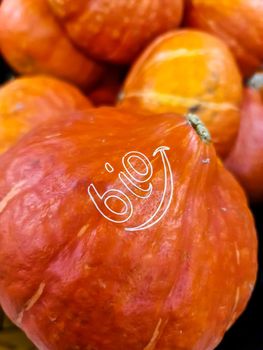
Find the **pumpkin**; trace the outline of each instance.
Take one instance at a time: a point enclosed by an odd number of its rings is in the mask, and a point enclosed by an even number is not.
[[[106,107],[82,112],[70,120],[51,122],[35,129],[0,158],[0,303],[9,317],[22,328],[40,350],[70,349],[131,350],[169,349],[202,350],[213,349],[220,341],[224,334],[244,309],[253,289],[257,268],[257,243],[253,219],[242,189],[217,158],[206,129],[196,116],[190,114],[187,119],[173,114],[151,116]]]
[[[248,87],[245,91],[245,93],[242,110],[241,123],[238,136],[236,142],[225,163],[229,170],[233,172],[246,190],[251,200],[256,201],[263,200],[263,119],[263,97],[257,89]]]
[[[261,1],[247,0],[187,0],[186,25],[206,31],[219,37],[229,45],[237,60],[244,75],[249,76],[254,72],[262,65],[263,55],[262,35],[263,29],[263,24],[262,20],[263,12],[263,4]]]
[[[93,90],[88,94],[89,98],[95,106],[114,106],[117,100],[119,92],[121,88],[121,84],[118,83],[110,80],[106,79]]]
[[[240,105],[242,97],[242,81],[239,71],[233,58],[227,47],[218,39],[208,34],[197,31],[185,29],[164,34],[151,44],[139,58],[129,73],[120,96],[120,104],[132,108],[139,108],[144,111],[155,112],[168,112],[185,113],[189,111],[198,111],[199,115],[210,131],[218,153],[222,157],[226,156],[234,143],[240,120]]]
[[[117,102],[118,96],[122,86],[125,76],[127,73],[127,69],[117,66],[119,67],[110,66],[107,71],[103,78],[98,83],[91,91],[86,91],[89,98],[95,106],[103,106],[108,105],[114,106]]]
[[[158,35],[176,27],[180,24],[183,10],[183,0],[158,0],[154,1],[150,0],[143,1],[129,0],[117,0],[113,1],[103,0],[76,0],[72,1],[64,0],[48,0],[54,12],[75,44],[90,56],[97,59],[115,63],[130,63],[142,49]]]
[[[24,74],[32,74],[41,73],[50,74],[67,80],[82,86],[91,86],[98,78],[102,72],[102,67],[89,59],[77,50],[66,36],[61,28],[53,16],[47,4],[47,0],[4,0],[1,5],[0,10],[0,45],[3,55],[11,66],[18,72]]]
[[[67,114],[75,110],[90,108],[91,104],[87,98],[75,87],[67,83],[51,77],[41,76],[24,77],[13,80],[7,83],[0,88],[0,154],[11,146],[28,131],[37,125],[55,117],[62,118],[67,118]]]

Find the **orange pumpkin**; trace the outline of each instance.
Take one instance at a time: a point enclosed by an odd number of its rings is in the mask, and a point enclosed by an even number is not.
[[[199,115],[210,131],[217,150],[220,156],[225,157],[230,150],[237,134],[240,120],[239,106],[242,98],[242,80],[234,59],[225,44],[209,34],[187,29],[168,33],[159,38],[148,47],[131,70],[124,85],[120,103],[131,108],[138,108],[152,112],[174,112],[183,114],[190,110],[198,111]]]
[[[126,70],[119,67],[113,67],[109,67],[102,80],[92,90],[87,92],[89,98],[95,106],[111,105],[112,106],[117,103],[118,96],[120,91],[126,74]]]
[[[119,92],[121,88],[121,84],[109,80],[105,80],[107,81],[104,81],[95,88],[92,92],[88,94],[89,98],[95,106],[114,106],[117,100]]]
[[[241,69],[244,75],[248,76],[254,72],[262,65],[263,55],[262,35],[263,29],[263,24],[262,20],[263,14],[263,1],[245,0],[187,0],[186,25],[206,31],[216,35],[221,38],[224,42],[228,44],[238,61]]]
[[[22,136],[36,125],[47,121],[56,117],[61,118],[67,118],[67,113],[71,113],[76,109],[87,109],[92,105],[85,96],[76,88],[65,82],[46,76],[34,76],[30,77],[25,77],[16,79],[9,82],[0,88],[0,154],[16,142]]]
[[[229,170],[233,172],[246,190],[250,198],[254,201],[258,201],[263,200],[263,97],[260,92],[253,88],[246,88],[242,110],[241,123],[237,140],[232,150],[225,163]]]
[[[158,0],[154,1],[150,0],[143,1],[129,0],[116,0],[112,1],[106,0],[48,0],[54,12],[61,21],[74,43],[76,44],[88,54],[97,59],[104,60],[116,63],[130,63],[142,49],[158,35],[178,26],[182,18],[183,6],[183,0]]]
[[[41,73],[47,73],[70,81],[82,86],[89,86],[93,84],[101,74],[102,70],[100,66],[89,59],[77,50],[66,36],[61,28],[53,16],[45,0],[4,0],[0,9],[0,46],[3,54],[10,65],[17,71],[24,74]]]
[[[22,328],[40,350],[70,349],[137,350],[163,349],[206,350],[215,348],[227,330],[245,308],[255,282],[257,267],[257,245],[254,224],[242,189],[217,158],[209,139],[209,134],[198,118],[190,114],[188,119],[175,115],[140,115],[111,108],[98,108],[78,115],[71,120],[49,123],[33,131],[0,158],[0,303],[9,317]]]

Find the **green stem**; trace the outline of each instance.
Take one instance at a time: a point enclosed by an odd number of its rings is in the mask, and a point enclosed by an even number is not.
[[[191,125],[202,140],[206,143],[210,143],[211,141],[211,136],[208,130],[201,120],[200,120],[198,116],[192,113],[188,113],[186,116],[187,120],[189,121]]]

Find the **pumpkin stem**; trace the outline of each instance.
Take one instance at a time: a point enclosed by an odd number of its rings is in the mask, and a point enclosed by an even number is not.
[[[186,116],[187,119],[191,125],[200,137],[205,143],[207,143],[211,142],[211,136],[208,130],[201,120],[200,120],[198,116],[192,113],[188,113]]]
[[[258,90],[259,89],[263,87],[263,73],[257,73],[255,74],[248,80],[246,84],[247,86]]]

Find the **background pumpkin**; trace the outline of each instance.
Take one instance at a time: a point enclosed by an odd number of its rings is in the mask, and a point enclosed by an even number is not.
[[[213,147],[196,133],[208,135],[201,123],[192,116],[188,120],[175,115],[144,116],[108,108],[90,110],[72,121],[51,123],[35,130],[1,157],[0,166],[0,302],[10,318],[22,327],[39,348],[51,350],[89,347],[107,350],[140,350],[181,348],[187,350],[206,350],[214,348],[222,338],[223,334],[243,310],[252,291],[256,275],[257,253],[254,225],[243,191],[217,158]],[[118,179],[118,173],[122,168],[121,159],[128,151],[137,150],[150,158],[154,171],[151,179],[153,194],[147,202],[133,197],[134,213],[128,225],[139,224],[147,220],[158,205],[164,190],[164,168],[161,157],[153,157],[153,150],[162,145],[170,147],[167,151],[173,177],[169,190],[174,186],[171,204],[165,216],[155,226],[143,231],[131,233],[124,230],[126,225],[109,222],[101,216],[87,195],[87,187],[92,181],[100,193],[115,187],[130,195],[128,190]],[[134,159],[133,166],[141,174],[144,169],[139,161]],[[111,162],[114,171],[108,173],[104,168],[105,162]],[[114,199],[111,205],[116,209]]]
[[[245,76],[249,76],[254,72],[262,65],[263,55],[262,35],[263,29],[263,24],[262,20],[263,14],[263,5],[262,1],[246,0],[187,0],[186,25],[206,31],[216,35],[221,38],[224,42],[228,44],[238,61],[242,71]]]
[[[226,160],[225,164],[236,176],[246,190],[251,199],[255,201],[263,200],[263,119],[263,100],[260,91],[253,88],[246,88],[242,110],[241,123],[238,136],[235,144],[230,154]]]
[[[208,34],[197,31],[185,29],[164,34],[152,43],[139,58],[128,75],[122,91],[120,105],[132,108],[139,108],[146,111],[155,112],[175,112],[183,114],[190,110],[198,111],[199,115],[210,131],[218,153],[224,158],[229,152],[235,140],[240,120],[240,113],[239,109],[242,97],[242,80],[234,59],[225,44],[218,39]]]
[[[10,65],[18,72],[24,74],[41,73],[45,73],[74,82],[75,84],[87,87],[93,84],[102,73],[102,67],[85,56],[77,50],[66,36],[61,28],[53,16],[49,8],[46,0],[4,0],[1,5],[0,10],[0,45],[3,55]]]
[[[93,90],[88,94],[88,95],[94,106],[113,106],[115,105],[118,98],[118,95],[121,89],[121,84],[111,79],[106,79]]]
[[[117,102],[118,96],[121,90],[125,77],[127,73],[127,67],[113,66],[109,66],[103,78],[98,82],[94,88],[86,91],[89,98],[95,106],[114,106]]]
[[[13,80],[7,83],[0,88],[0,153],[5,151],[27,132],[37,125],[51,119],[60,118],[67,118],[67,113],[72,113],[72,111],[90,108],[91,104],[87,98],[75,87],[67,83],[51,77],[45,76],[34,76],[30,77],[24,77]]]
[[[148,0],[144,1],[128,0],[117,0],[113,1],[103,0],[76,0],[72,1],[64,0],[48,0],[51,6],[57,16],[66,29],[73,42],[77,45],[89,55],[100,60],[104,60],[115,63],[130,63],[148,43],[160,34],[177,27],[181,22],[183,11],[183,0]]]

